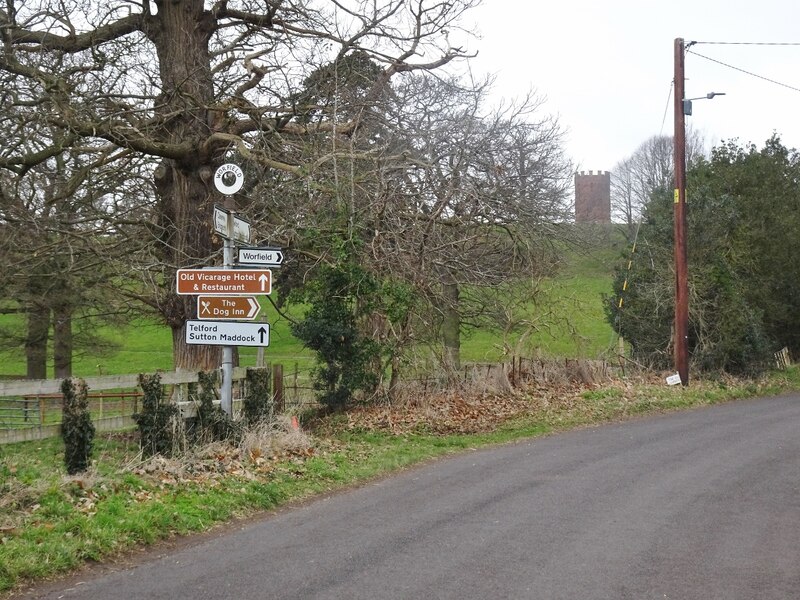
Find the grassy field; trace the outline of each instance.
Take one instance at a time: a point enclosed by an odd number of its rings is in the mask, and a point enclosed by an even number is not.
[[[605,317],[602,302],[602,294],[611,295],[613,268],[627,248],[624,236],[615,227],[592,226],[582,232],[584,241],[580,249],[570,245],[563,248],[564,266],[557,277],[542,282],[542,293],[531,310],[530,319],[536,326],[521,342],[519,335],[512,337],[509,345],[522,356],[535,356],[597,359],[615,353],[617,337]],[[462,359],[469,362],[490,362],[503,359],[502,338],[497,331],[468,331],[462,343]]]
[[[613,266],[624,248],[622,237],[607,229],[598,229],[580,251],[570,247],[564,247],[565,267],[558,277],[543,282],[543,292],[530,309],[530,320],[537,325],[525,334],[521,342],[519,333],[504,340],[502,332],[490,330],[466,331],[462,341],[462,361],[467,362],[494,362],[502,360],[509,350],[528,356],[598,358],[614,350],[616,338],[603,313],[601,294],[610,292]],[[125,328],[100,327],[97,334],[116,344],[120,350],[99,356],[89,353],[74,356],[73,373],[78,376],[148,372],[173,369],[171,332],[169,328],[154,321],[135,319]],[[265,352],[265,361],[290,366],[298,362],[303,370],[313,365],[313,356],[290,333],[288,321],[280,315],[268,301],[262,301],[262,311],[259,317],[270,323],[270,345]],[[0,352],[0,376],[22,376],[25,372],[25,361],[20,349]],[[254,348],[240,348],[240,365],[254,367],[258,350]],[[0,326],[12,326],[20,317],[4,314],[0,319]]]
[[[98,328],[97,333],[121,349],[100,355],[87,354],[76,354],[73,358],[73,373],[77,376],[84,376],[152,372],[158,369],[167,371],[173,370],[172,347],[172,334],[170,328],[153,320],[137,318],[124,328],[116,328],[105,326]],[[264,301],[259,319],[264,318],[270,325],[270,345],[265,351],[265,361],[289,365],[299,362],[305,366],[312,364],[312,356],[290,332],[288,321],[279,315],[269,302]],[[25,361],[21,351],[0,351],[0,376],[25,376]],[[257,358],[257,348],[241,347],[239,351],[241,366],[255,366]],[[7,315],[0,319],[0,324],[11,326],[17,317]],[[48,372],[53,373],[53,367],[51,362],[48,366]]]

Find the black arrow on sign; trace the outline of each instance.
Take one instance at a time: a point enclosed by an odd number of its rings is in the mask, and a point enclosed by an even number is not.
[[[258,329],[258,333],[260,334],[260,343],[263,344],[264,342],[264,336],[266,335],[267,331],[264,327],[262,327]]]

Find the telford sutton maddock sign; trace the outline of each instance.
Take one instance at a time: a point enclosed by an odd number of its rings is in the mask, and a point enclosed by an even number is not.
[[[265,323],[228,322],[212,323],[206,321],[188,320],[186,324],[186,335],[185,340],[187,344],[195,344],[233,346],[246,346],[265,347],[269,345],[269,325]]]

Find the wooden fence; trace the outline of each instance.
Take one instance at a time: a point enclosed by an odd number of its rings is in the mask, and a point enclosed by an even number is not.
[[[0,444],[42,439],[59,435],[62,411],[61,379],[47,380],[0,380]],[[83,378],[89,390],[89,404],[93,422],[98,431],[112,431],[134,426],[132,415],[138,412],[141,394],[138,384],[138,374]],[[293,372],[286,374],[283,365],[272,365],[272,394],[277,409],[282,412],[288,409],[296,410],[313,403],[312,389],[306,382],[307,377],[295,366]],[[185,419],[195,415],[195,404],[189,400],[189,384],[198,382],[198,374],[194,372],[161,372],[161,384],[167,386],[167,393],[179,406]],[[233,379],[234,384],[233,397],[234,411],[238,411],[245,393],[247,368],[234,368]]]
[[[436,392],[455,386],[464,391],[474,393],[504,393],[533,383],[550,384],[580,383],[586,385],[596,384],[618,375],[619,368],[605,361],[565,359],[533,359],[513,356],[508,363],[465,364],[458,373],[442,373],[433,368],[402,380],[395,395],[398,400]],[[0,444],[58,436],[61,419],[61,380],[0,380]],[[138,375],[113,376],[84,378],[90,393],[90,409],[97,431],[116,430],[134,426],[132,415],[137,412],[141,396],[138,386]],[[299,411],[316,404],[308,372],[301,372],[297,366],[288,374],[280,363],[271,366],[274,403],[278,411]],[[189,401],[188,385],[198,381],[198,374],[191,372],[162,372],[161,380],[186,419],[195,414],[195,404]],[[246,368],[235,368],[233,377],[234,383],[233,403],[234,413],[238,411],[245,393]]]

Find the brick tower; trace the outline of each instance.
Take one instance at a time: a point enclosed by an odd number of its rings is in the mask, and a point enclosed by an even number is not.
[[[610,172],[606,171],[576,172],[575,177],[575,222],[580,223],[592,222],[597,223],[610,223]]]

